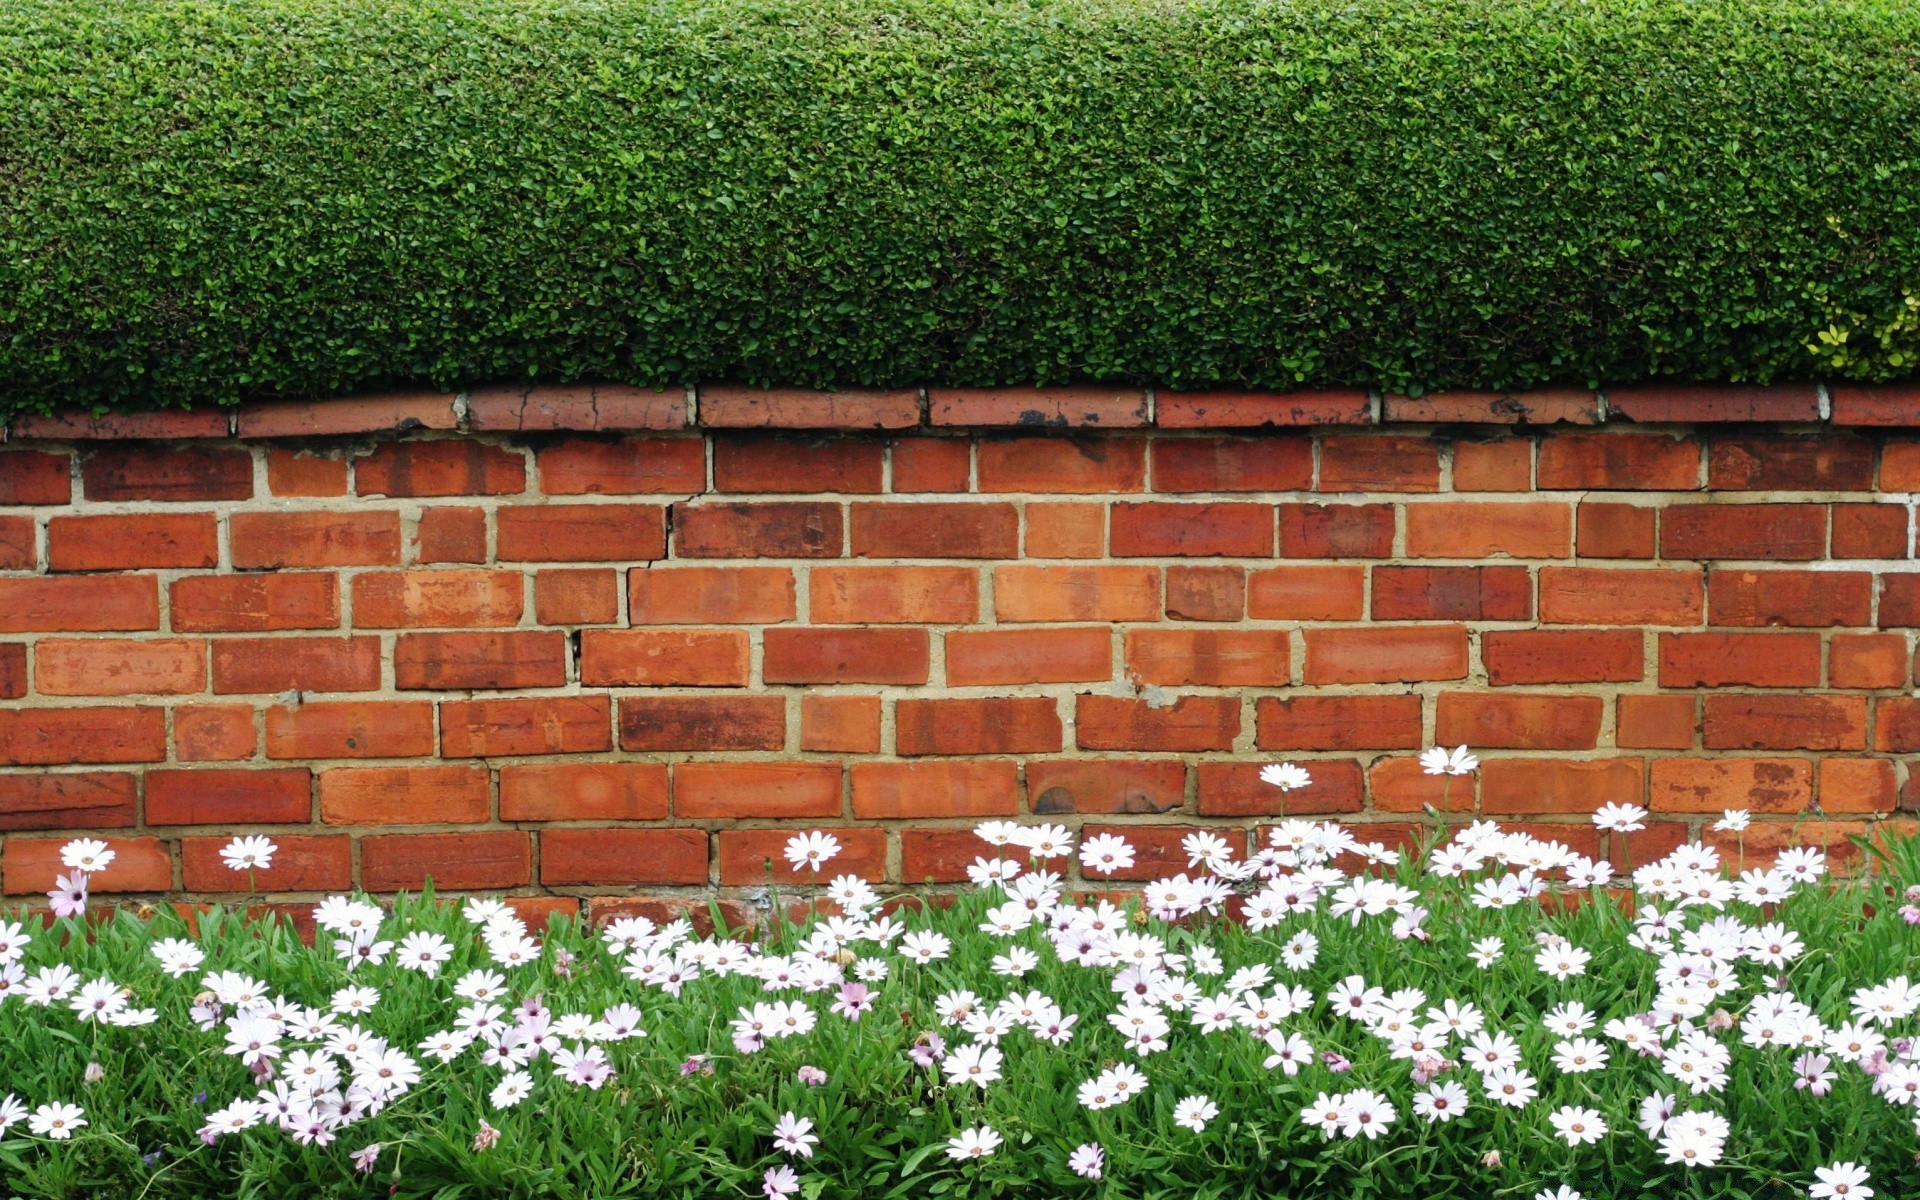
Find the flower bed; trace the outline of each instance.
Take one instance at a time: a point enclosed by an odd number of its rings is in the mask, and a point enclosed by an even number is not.
[[[131,914],[84,925],[89,878],[114,867],[102,843],[69,843],[50,923],[0,923],[0,1173],[11,1194],[37,1196],[861,1196],[1716,1197],[1897,1197],[1918,1192],[1919,990],[1904,973],[1920,942],[1920,846],[1863,845],[1869,870],[1837,881],[1810,847],[1765,862],[1691,842],[1615,881],[1612,864],[1483,821],[1449,829],[1437,819],[1432,837],[1403,854],[1330,823],[1283,820],[1251,860],[1208,833],[1189,837],[1186,867],[1126,898],[1067,894],[1059,869],[1072,854],[1090,879],[1134,865],[1124,839],[989,821],[968,892],[889,906],[860,879],[833,874],[834,838],[797,835],[775,872],[774,912],[805,900],[806,920],[772,920],[755,941],[628,917],[595,932],[567,919],[531,931],[499,900],[329,899],[317,908],[318,947],[234,912]],[[229,848],[236,871],[270,862],[272,843],[249,837]],[[1594,823],[1626,834],[1646,813],[1608,805]],[[1433,755],[1431,771],[1472,771],[1470,755]],[[1283,764],[1266,777],[1288,789],[1305,775]]]

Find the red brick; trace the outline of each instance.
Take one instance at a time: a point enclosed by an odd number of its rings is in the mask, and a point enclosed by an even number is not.
[[[27,647],[21,643],[0,644],[0,699],[15,699],[25,696],[28,686]]]
[[[1650,559],[1655,555],[1657,512],[1655,508],[1620,503],[1586,502],[1578,505],[1576,523],[1577,554],[1583,558]]]
[[[1114,622],[1155,620],[1160,612],[1160,572],[1154,567],[1125,565],[1056,566],[1009,565],[994,568],[995,612],[1000,622]]]
[[[786,721],[784,697],[775,695],[705,696],[622,697],[619,709],[620,748],[631,751],[711,751],[748,750],[777,751],[785,748]]]
[[[1704,748],[1725,750],[1756,749],[1865,750],[1866,744],[1867,700],[1863,697],[1805,695],[1710,695],[1705,697]]]
[[[1688,491],[1700,488],[1700,444],[1659,433],[1596,433],[1557,434],[1542,438],[1537,457],[1536,486],[1542,490],[1611,490]]]
[[[881,744],[881,700],[878,696],[808,694],[801,698],[800,748],[804,751],[869,754],[878,754]]]
[[[1920,490],[1920,441],[1901,440],[1884,443],[1881,453],[1880,490],[1892,492],[1907,492]]]
[[[598,568],[540,570],[536,575],[534,587],[535,619],[541,625],[570,625],[613,624],[619,619],[619,576],[615,570]]]
[[[478,633],[405,633],[398,636],[393,655],[395,688],[402,689],[458,690],[556,687],[567,683],[568,636],[558,631],[515,631]],[[589,631],[589,637],[601,631]]]
[[[24,516],[0,516],[0,570],[32,571],[38,567],[38,553],[35,518]]]
[[[35,647],[36,689],[42,695],[115,695],[184,694],[204,691],[207,683],[207,649],[204,640],[190,639],[143,641],[116,639],[60,640],[43,638]]]
[[[376,690],[380,685],[381,661],[380,638],[373,636],[351,637],[217,638],[213,643],[212,667],[213,691],[221,694],[274,693],[295,690],[306,692],[343,692]]]
[[[929,421],[934,426],[1008,426],[1058,428],[1081,427],[1138,427],[1148,424],[1147,396],[1140,390],[1090,386],[1080,387],[1055,387],[934,388],[929,391]]]
[[[969,491],[971,470],[971,441],[967,438],[910,437],[895,441],[891,447],[892,492],[898,493],[961,492]]]
[[[659,567],[628,571],[628,620],[630,624],[769,624],[793,620],[796,614],[795,586],[791,570],[783,567]]]
[[[1285,392],[1223,390],[1192,392],[1159,392],[1156,396],[1155,423],[1162,429],[1334,425],[1365,425],[1372,422],[1370,397],[1363,388],[1332,388]]]
[[[436,506],[423,509],[415,529],[415,561],[422,563],[485,563],[488,557],[487,516],[485,510],[476,507],[454,506]]]
[[[1115,881],[1139,882],[1164,878],[1190,869],[1183,839],[1202,830],[1198,826],[1156,824],[1086,825],[1081,828],[1084,836],[1118,835],[1125,838],[1134,849],[1135,859],[1132,866],[1116,870],[1109,878]],[[1243,854],[1246,847],[1246,831],[1235,829],[1209,830],[1217,833]]]
[[[958,882],[968,880],[967,868],[976,858],[986,857],[991,849],[978,839],[970,829],[930,829],[909,827],[901,830],[901,880],[909,884]]]
[[[1111,553],[1116,557],[1271,557],[1274,547],[1274,516],[1272,506],[1254,503],[1218,502],[1201,504],[1133,503],[1114,504],[1111,515]]]
[[[363,573],[352,580],[353,624],[359,628],[387,628],[514,625],[519,622],[523,608],[524,578],[519,572],[445,569]]]
[[[1826,548],[1826,510],[1823,506],[1799,504],[1752,504],[1748,505],[1690,505],[1667,508],[1662,517],[1661,552],[1665,558],[1809,560],[1823,558]]]
[[[842,769],[838,763],[800,762],[680,762],[673,767],[674,813],[681,819],[749,817],[782,818],[835,817],[841,814]]]
[[[1279,534],[1279,556],[1289,558],[1387,558],[1392,556],[1395,525],[1393,506],[1384,504],[1282,504],[1277,506]]]
[[[1615,744],[1623,748],[1668,749],[1693,749],[1697,720],[1697,700],[1691,695],[1621,695],[1618,700]]]
[[[531,881],[531,836],[522,831],[478,831],[465,833],[437,833],[373,836],[360,839],[361,886],[375,892],[422,888],[430,879],[439,891],[520,887]]]
[[[1600,696],[1493,694],[1448,691],[1438,698],[1435,741],[1443,745],[1469,745],[1477,748],[1584,750],[1596,748],[1605,704]]]
[[[1283,630],[1225,630],[1175,628],[1126,631],[1125,658],[1129,677],[1146,684],[1169,686],[1266,687],[1288,685],[1290,678],[1289,634]]]
[[[1455,443],[1453,450],[1452,486],[1455,492],[1524,492],[1530,490],[1532,484],[1533,440],[1525,437],[1486,442],[1464,441]]]
[[[1757,436],[1715,440],[1709,448],[1708,487],[1721,490],[1865,491],[1872,490],[1875,459],[1874,445],[1866,440],[1825,434],[1813,436]]]
[[[172,863],[164,843],[152,837],[106,837],[101,839],[117,854],[110,870],[92,876],[88,886],[95,893],[165,892],[173,889]],[[15,895],[44,891],[52,886],[56,877],[67,873],[59,854],[66,837],[30,838],[9,837],[0,851],[0,876],[4,876],[6,893]]]
[[[1819,635],[1775,633],[1660,634],[1660,687],[1815,687],[1820,683],[1821,649]]]
[[[1107,513],[1104,505],[1073,503],[1030,503],[1025,506],[1026,529],[1024,555],[1030,558],[1098,558],[1105,554]]]
[[[1901,634],[1834,634],[1829,643],[1829,685],[1838,688],[1893,689],[1905,687],[1909,678],[1908,665],[1910,654],[1906,636]]]
[[[768,684],[850,683],[918,685],[928,682],[930,655],[927,631],[920,629],[811,628],[770,628],[763,633],[763,680]]]
[[[1157,814],[1181,808],[1185,804],[1186,764],[1177,760],[1143,760],[1068,759],[1031,761],[1026,766],[1026,781],[1031,810],[1035,815],[1066,813],[1100,813]]]
[[[596,761],[503,765],[500,769],[500,820],[540,822],[578,820],[660,820],[669,816],[669,768],[662,763]]]
[[[1910,559],[1908,517],[1904,505],[1856,503],[1831,505],[1832,534],[1831,557],[1845,559]]]
[[[1709,620],[1715,626],[1790,626],[1794,627],[1863,626],[1871,624],[1874,577],[1868,572],[1801,571],[1764,571],[1718,568],[1708,572]]]
[[[196,704],[174,708],[173,713],[174,757],[181,762],[208,761],[232,761],[253,758],[258,741],[254,708],[245,704]]]
[[[1323,492],[1432,492],[1440,490],[1440,465],[1438,444],[1424,437],[1333,435],[1321,441],[1319,490]]]
[[[1362,619],[1365,611],[1366,568],[1357,566],[1288,566],[1255,571],[1250,576],[1248,594],[1248,615],[1257,620],[1312,621],[1344,621]]]
[[[950,632],[945,637],[947,684],[954,687],[1042,683],[1093,682],[1114,678],[1111,634],[1106,627],[1068,627],[1048,629],[999,629]]]
[[[343,892],[353,889],[351,838],[343,836],[274,835],[276,848],[271,867],[249,871],[231,869],[219,853],[231,840],[225,836],[184,838],[181,843],[182,879],[187,891],[212,893],[258,891],[262,893],[322,891]]]
[[[1240,701],[1234,696],[1183,695],[1169,703],[1155,704],[1143,699],[1083,694],[1077,697],[1076,738],[1080,749],[1185,752],[1231,749],[1241,727]]]
[[[704,830],[685,828],[638,829],[607,828],[603,829],[550,829],[541,833],[540,878],[543,885],[705,885],[708,881],[708,836]]]
[[[851,874],[874,883],[887,879],[887,832],[875,827],[848,826],[823,829],[837,839],[841,850],[818,875],[802,865],[797,867],[787,860],[783,850],[795,831],[784,829],[729,829],[718,832],[716,856],[721,886],[747,886],[767,883],[771,879],[785,884],[822,882],[839,874]]]
[[[1167,567],[1165,609],[1168,619],[1197,621],[1236,622],[1244,620],[1246,599],[1246,571],[1240,566],[1192,566],[1179,565]]]
[[[973,568],[904,566],[815,567],[810,574],[810,620],[822,624],[970,624],[980,619],[979,574]]]
[[[144,441],[212,437],[225,438],[231,434],[231,421],[228,412],[212,407],[194,411],[170,410],[95,415],[85,410],[68,409],[45,415],[20,415],[8,421],[7,432],[13,439],[54,439]]]
[[[844,524],[841,506],[833,503],[801,502],[676,505],[672,508],[676,558],[831,558],[843,555]]]
[[[356,493],[363,496],[425,497],[463,495],[497,495],[521,493],[526,489],[526,461],[523,453],[465,438],[450,438],[441,440],[389,442],[377,446],[371,454],[356,460],[354,467]]]
[[[183,632],[250,632],[333,628],[341,624],[337,576],[327,573],[280,573],[261,575],[214,575],[182,577],[170,585],[170,609],[173,629]]]
[[[0,774],[0,831],[43,829],[94,829],[134,826],[137,813],[137,780],[133,774],[114,772],[37,772]]]
[[[871,439],[839,439],[823,440],[726,438],[714,441],[714,480],[717,491],[745,493],[840,493],[873,494],[882,491],[885,444]]]
[[[1830,388],[1833,424],[1843,426],[1907,426],[1920,424],[1920,387],[1908,384],[1894,383],[1882,385],[1835,385]]]
[[[1474,809],[1478,779],[1474,776],[1427,775],[1414,757],[1393,757],[1376,761],[1366,772],[1367,790],[1375,810],[1386,812],[1470,812]]]
[[[1449,625],[1423,628],[1378,628],[1305,630],[1302,635],[1307,646],[1303,682],[1309,686],[1334,683],[1392,683],[1465,678],[1468,664],[1468,638],[1464,626]]]
[[[1627,387],[1608,387],[1605,394],[1610,415],[1642,423],[1812,421],[1820,419],[1818,394],[1813,384],[1742,385],[1738,384],[1691,385],[1656,383]]]
[[[1880,576],[1881,592],[1879,606],[1878,625],[1883,628],[1911,627],[1920,626],[1920,573],[1894,573]]]
[[[347,495],[349,467],[346,459],[336,456],[274,448],[267,451],[267,468],[269,488],[275,497],[333,497]]]
[[[149,770],[146,775],[145,819],[149,825],[208,825],[268,823],[307,823],[312,816],[311,773],[305,768],[244,769]]]
[[[1818,764],[1819,803],[1823,813],[1891,813],[1895,808],[1898,791],[1894,762],[1884,759],[1824,758]]]
[[[1548,388],[1520,393],[1474,390],[1430,392],[1418,397],[1391,394],[1383,397],[1383,419],[1389,423],[1546,424],[1558,423],[1595,424],[1600,418],[1598,398],[1592,390],[1573,388]]]
[[[601,752],[612,749],[610,700],[604,695],[500,698],[442,702],[439,707],[442,756],[451,758]]]
[[[398,565],[401,543],[399,513],[382,511],[316,512],[236,512],[229,517],[229,534],[233,567],[240,570],[359,565]]]
[[[902,700],[895,705],[896,753],[901,756],[1009,754],[1057,752],[1063,748],[1063,729],[1056,702],[1052,697]]]
[[[1529,620],[1532,616],[1532,580],[1525,567],[1378,567],[1372,568],[1372,615],[1375,620]]]
[[[536,451],[540,491],[549,495],[697,494],[707,490],[706,442],[698,438],[646,438],[615,441],[569,439]]]
[[[482,822],[490,816],[489,773],[485,768],[453,765],[333,768],[320,773],[318,792],[322,822],[339,825],[414,825]]]
[[[71,475],[72,458],[65,454],[26,451],[0,454],[0,506],[66,505],[72,498]]]
[[[1312,490],[1314,447],[1308,437],[1216,438],[1157,438],[1152,445],[1153,490],[1160,492],[1260,492]]]
[[[1493,686],[1566,683],[1626,682],[1644,678],[1644,641],[1638,630],[1514,630],[1483,633],[1480,647],[1488,681]]]
[[[1415,558],[1482,558],[1503,555],[1516,558],[1563,558],[1572,554],[1571,507],[1560,502],[1473,503],[1433,502],[1407,505],[1407,556]]]
[[[435,746],[433,705],[426,701],[377,702],[369,701],[310,702],[295,706],[273,706],[266,712],[266,754],[271,759],[393,758],[432,756]]]
[[[216,519],[211,513],[99,515],[95,516],[56,516],[48,521],[48,565],[52,571],[113,571],[140,568],[186,568],[218,566],[219,558]]]
[[[1422,697],[1410,695],[1260,697],[1256,703],[1256,745],[1263,750],[1321,750],[1416,749],[1423,746]]]
[[[1635,569],[1601,569],[1570,567],[1545,567],[1539,572],[1540,620],[1548,624],[1646,625],[1683,626],[1701,624],[1705,605],[1702,571],[1697,570]]]
[[[920,405],[917,389],[824,391],[799,388],[762,388],[739,385],[705,385],[699,391],[698,423],[708,428],[780,428],[887,429],[910,428],[920,423]]]
[[[468,419],[473,429],[527,431],[566,430],[609,431],[683,428],[688,424],[687,395],[685,388],[647,388],[616,384],[575,383],[562,385],[505,384],[477,389],[468,395]]]
[[[332,398],[320,402],[300,401],[265,402],[240,406],[237,416],[237,435],[242,438],[312,437],[455,428],[454,395],[445,393],[406,392]]]
[[[882,503],[856,502],[851,507],[851,552],[858,557],[934,558],[1012,558],[1018,555],[1019,519],[1014,505],[1003,503]]]
[[[1344,760],[1315,760],[1308,764],[1311,783],[1294,791],[1284,792],[1258,778],[1261,764],[1241,762],[1200,762],[1197,772],[1197,809],[1201,816],[1293,816],[1360,812],[1364,794],[1363,773],[1358,763]]]
[[[56,765],[68,763],[114,763],[159,761],[165,758],[165,713],[161,708],[100,706],[0,710],[0,765]]]
[[[586,630],[580,634],[580,678],[586,686],[745,686],[749,682],[750,651],[747,633],[735,630],[646,630]]]
[[[81,470],[84,497],[90,501],[156,500],[161,501],[243,500],[253,497],[253,457],[248,450],[193,447],[164,448],[147,445],[107,446],[83,458]]]
[[[1145,440],[1137,438],[1082,438],[1040,437],[983,441],[978,446],[977,470],[979,491],[990,492],[1089,494],[1139,492],[1145,488]]]
[[[1665,758],[1652,761],[1648,806],[1656,813],[1718,813],[1730,809],[1746,809],[1758,814],[1791,814],[1803,812],[1812,801],[1813,764],[1799,759],[1755,758]]]
[[[503,561],[615,561],[652,560],[666,557],[666,511],[660,506],[610,504],[584,505],[504,506],[496,511],[497,557]]]
[[[1011,816],[1018,811],[1018,770],[1012,761],[978,760],[974,761],[862,762],[854,764],[850,777],[853,816],[864,819],[905,819],[909,818]]]
[[[1488,815],[1587,815],[1607,804],[1643,805],[1645,796],[1646,762],[1636,757],[1579,761],[1544,759],[1492,759],[1483,764],[1480,783],[1481,808]]]

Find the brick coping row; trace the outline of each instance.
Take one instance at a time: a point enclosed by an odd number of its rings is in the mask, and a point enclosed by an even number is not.
[[[458,393],[395,392],[312,401],[269,401],[232,408],[95,415],[82,411],[15,417],[5,428],[6,439],[155,440],[209,438],[278,439],[430,430],[619,432],[694,429],[860,430],[1103,429],[1195,429],[1415,424],[1548,425],[1764,423],[1865,427],[1920,427],[1920,383],[1851,385],[1800,382],[1774,385],[1647,385],[1594,389],[1559,388],[1520,392],[1450,391],[1412,397],[1352,388],[1287,392],[1170,390],[1095,386],[846,390],[710,385],[652,389],[614,384],[496,385]]]

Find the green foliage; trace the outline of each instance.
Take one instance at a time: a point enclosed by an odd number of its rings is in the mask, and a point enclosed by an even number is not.
[[[1914,371],[1913,295],[1920,290],[1920,7],[1889,0],[534,0],[13,0],[0,8],[0,368],[7,404],[184,405],[266,394],[325,395],[390,383],[593,377],[644,383],[723,378],[838,385],[1126,380],[1181,386],[1368,383],[1391,389],[1674,378],[1758,381],[1817,372],[1873,380]]]

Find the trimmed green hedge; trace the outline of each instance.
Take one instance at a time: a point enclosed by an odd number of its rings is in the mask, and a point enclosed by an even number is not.
[[[9,406],[183,404],[262,394],[328,394],[405,381],[450,385],[503,378],[746,379],[812,384],[1001,383],[1089,379],[1276,386],[1364,382],[1392,389],[1640,379],[1890,378],[1913,373],[1920,329],[1920,6],[1889,0],[532,0],[11,0],[0,8],[0,395]]]

